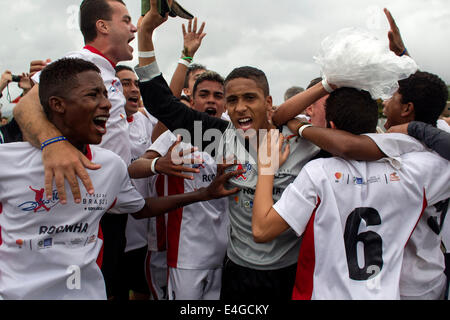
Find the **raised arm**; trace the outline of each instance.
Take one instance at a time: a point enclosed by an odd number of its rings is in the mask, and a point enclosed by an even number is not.
[[[410,56],[408,52],[401,36],[400,31],[396,23],[389,10],[385,8],[384,11],[390,26],[390,29],[388,33],[389,44],[390,50],[394,52],[394,53],[399,56],[406,55]]]
[[[285,102],[276,109],[272,116],[272,121],[275,125],[280,126],[286,123],[290,120],[294,118],[305,110],[305,109],[316,101],[329,94],[329,93],[324,87],[322,83],[318,83],[312,87],[307,90],[300,93],[294,96]]]
[[[55,182],[61,204],[67,203],[67,199],[64,181],[68,181],[74,198],[77,203],[81,201],[80,189],[78,184],[77,177],[80,178],[86,189],[90,193],[94,192],[92,183],[85,168],[93,170],[99,169],[101,167],[92,163],[79,151],[69,143],[65,141],[51,144],[44,148],[42,155],[45,172],[45,189],[47,198],[51,198],[53,194],[53,179]],[[23,97],[16,106],[13,111],[14,117],[19,125],[23,134],[24,140],[28,141],[35,147],[40,148],[42,143],[48,140],[62,135],[60,131],[52,124],[48,120],[42,108],[39,98],[39,85],[35,85],[28,94]]]
[[[273,191],[274,175],[278,169],[287,159],[289,155],[289,144],[283,152],[283,148],[284,137],[276,130],[271,130],[266,136],[259,148],[258,153],[258,177],[255,194],[252,221],[252,231],[255,242],[267,242],[272,240],[290,227],[286,222],[273,208]],[[278,153],[278,157],[273,157],[273,153]]]
[[[332,154],[343,158],[364,161],[375,161],[385,157],[385,154],[381,151],[373,140],[367,136],[363,135],[355,135],[348,132],[336,129],[322,128],[312,126],[303,128],[302,137],[312,142],[322,149]],[[299,129],[305,125],[298,120],[294,119],[289,122],[288,126],[292,132],[298,134]]]
[[[175,97],[180,98],[182,94],[183,89],[187,72],[188,66],[192,61],[197,51],[200,47],[203,39],[207,34],[203,32],[205,25],[204,21],[200,27],[197,33],[197,18],[194,18],[195,21],[189,20],[188,25],[186,31],[186,26],[182,23],[182,30],[184,42],[184,48],[181,57],[171,81],[170,88],[172,92]]]

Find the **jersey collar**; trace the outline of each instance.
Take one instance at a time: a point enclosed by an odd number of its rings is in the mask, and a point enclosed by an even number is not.
[[[85,156],[89,159],[87,160],[92,161],[92,152],[90,146],[91,145],[86,145],[86,151]]]
[[[99,55],[104,58],[111,64],[114,69],[116,68],[116,64],[114,63],[102,53],[100,51],[93,47],[89,45],[87,45],[83,48],[90,51],[95,54]]]

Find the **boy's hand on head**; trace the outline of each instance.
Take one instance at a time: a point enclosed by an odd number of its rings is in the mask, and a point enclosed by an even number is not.
[[[78,150],[69,143],[63,141],[47,146],[42,153],[45,175],[45,190],[47,197],[51,197],[53,193],[53,179],[55,182],[61,204],[67,204],[67,199],[65,187],[65,180],[67,180],[71,189],[75,202],[78,203],[81,201],[81,194],[77,178],[79,177],[89,194],[93,194],[94,190],[91,180],[85,168],[92,170],[98,170],[101,166],[90,161]]]

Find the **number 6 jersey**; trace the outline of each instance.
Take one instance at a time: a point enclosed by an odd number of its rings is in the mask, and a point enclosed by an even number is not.
[[[404,248],[423,212],[426,207],[449,197],[450,193],[450,173],[449,162],[430,152],[412,152],[402,156],[395,161],[396,167],[387,159],[374,162],[347,161],[339,158],[321,159],[308,163],[294,182],[287,188],[274,208],[298,235],[304,234],[300,251],[296,281],[292,299],[400,299],[399,284]]]

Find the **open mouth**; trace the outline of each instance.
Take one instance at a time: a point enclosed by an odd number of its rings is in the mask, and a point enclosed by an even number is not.
[[[101,116],[94,118],[94,120],[93,121],[96,128],[101,134],[105,134],[106,132],[106,124],[108,120],[109,117],[105,116]]]
[[[216,108],[210,107],[208,107],[205,111],[208,115],[212,116],[216,116],[217,115],[217,111]]]
[[[139,98],[131,97],[128,99],[128,102],[132,102],[130,103],[137,105],[139,100]]]
[[[247,117],[248,118],[243,118],[238,120],[238,121],[240,128],[244,130],[244,131],[250,129],[252,127],[253,121],[251,118]]]

